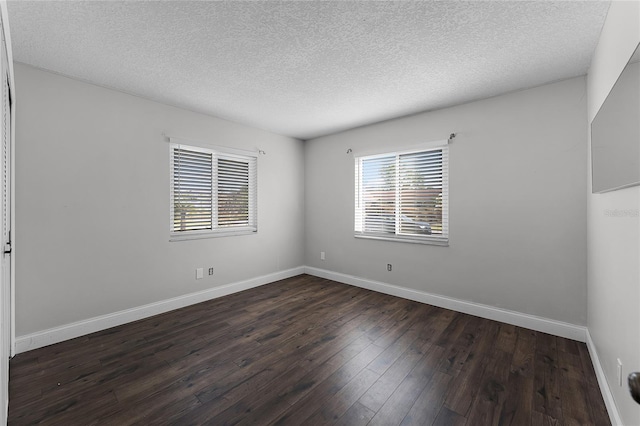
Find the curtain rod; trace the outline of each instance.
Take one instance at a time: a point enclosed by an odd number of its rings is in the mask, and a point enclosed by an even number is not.
[[[455,138],[457,134],[455,133],[451,133],[448,138],[447,141],[447,143],[451,143],[454,138]],[[349,147],[346,151],[347,154],[349,154],[353,153],[353,150],[350,148]]]

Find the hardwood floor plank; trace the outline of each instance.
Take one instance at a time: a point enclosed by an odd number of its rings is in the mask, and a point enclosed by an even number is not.
[[[386,370],[382,376],[374,383],[360,399],[360,403],[375,411],[379,410],[395,390],[405,378],[413,369],[417,363],[423,359],[425,354],[433,345],[420,339],[414,342],[390,368]]]
[[[457,425],[498,425],[609,424],[587,349],[584,344],[306,275],[301,275],[24,353],[10,360],[9,425],[38,424],[63,425],[200,425],[204,424],[299,425],[333,424],[346,425]]]
[[[592,419],[596,425],[607,424],[610,420],[605,406],[603,397],[599,390],[600,389],[597,380],[594,368],[586,344],[580,343],[578,347],[579,352],[584,374],[587,396],[591,410]]]
[[[532,415],[532,426],[559,426],[563,424],[557,419],[550,416],[546,414],[541,413],[535,410]]]
[[[442,347],[451,347],[461,335],[468,322],[476,318],[466,315],[454,315],[453,319],[449,323],[447,327],[435,343],[436,344]]]
[[[495,342],[495,349],[504,352],[512,353],[514,350],[517,338],[516,329],[517,329],[515,325],[501,323],[499,327],[499,331],[498,336]]]
[[[335,424],[339,426],[364,426],[368,424],[371,419],[375,414],[373,411],[364,406],[358,402],[355,402],[339,420]]]
[[[149,395],[145,398],[136,401],[135,408],[126,409],[102,416],[97,423],[99,425],[119,425],[142,424],[152,424],[167,423],[170,419],[174,419],[191,410],[198,406],[200,402],[196,397],[190,394],[182,397],[171,392],[161,392]],[[118,400],[121,402],[127,400]]]
[[[338,392],[351,380],[365,368],[367,364],[384,349],[370,343],[361,348],[357,355],[350,357],[345,351],[345,363],[341,358],[335,357],[323,364],[316,370],[310,372],[310,384],[306,390],[306,395],[291,401],[293,407],[287,413],[281,416],[274,423],[279,425],[290,424],[297,424],[302,420],[311,416],[321,404],[325,402]],[[360,339],[364,343],[369,342],[365,335]]]
[[[498,350],[494,350],[486,359],[487,364],[479,383],[479,391],[474,400],[469,413],[467,424],[472,425],[487,426],[500,424],[502,413],[506,399],[510,392],[508,380],[510,376],[513,353]]]
[[[444,398],[448,391],[452,376],[438,371],[420,394],[409,411],[403,419],[401,423],[402,426],[417,425],[429,425],[433,423],[444,403]]]
[[[371,421],[370,425],[382,425],[399,424],[407,414],[422,391],[427,385],[433,375],[437,370],[437,365],[445,350],[439,346],[431,346],[429,350],[399,385],[378,411]]]
[[[575,348],[575,353],[571,349],[569,353],[558,349],[560,373],[560,386],[562,390],[562,410],[565,423],[582,424],[593,424],[592,413],[589,399],[585,390],[588,382],[585,378],[585,373],[583,369],[581,360],[578,352],[577,345],[569,345],[563,347]]]
[[[309,378],[309,372],[300,367],[296,366],[268,383],[268,389],[264,389],[259,395],[252,394],[248,395],[235,403],[225,410],[210,419],[211,424],[221,425],[238,424],[256,424],[256,418],[265,424],[267,424],[288,408],[291,404],[288,400],[292,395],[296,396],[313,386],[314,380]],[[291,381],[285,379],[291,379]]]
[[[452,331],[458,336],[454,340],[449,337],[447,346],[448,350],[440,362],[438,366],[439,371],[455,376],[457,376],[465,364],[474,344],[476,344],[476,337],[481,323],[480,319],[476,317],[472,317],[465,322],[462,329]]]
[[[59,392],[56,399],[52,398],[43,403],[23,411],[8,422],[11,424],[67,424],[78,424],[80,419],[96,415],[101,416],[105,409],[110,409],[115,407],[118,401],[109,388],[103,388],[94,387],[85,392],[69,395]]]
[[[375,359],[371,362],[367,368],[381,376],[390,366],[394,364],[399,357],[417,340],[421,329],[413,326],[403,333],[401,335],[396,341],[391,344]]]
[[[533,411],[534,379],[534,367],[533,360],[536,347],[536,332],[529,330],[517,329],[517,339],[511,365],[511,369],[507,385],[509,391],[501,415],[500,423],[505,425],[522,426],[530,425]]]
[[[549,418],[562,422],[563,418],[560,391],[560,383],[559,379],[557,346],[555,337],[548,334],[537,332],[537,346],[535,354],[534,366],[535,370],[534,383],[534,403],[533,407],[535,411],[540,413],[545,414],[544,418]]]
[[[305,425],[318,425],[337,422],[357,401],[360,397],[378,378],[380,375],[365,368],[345,386],[332,397],[318,408],[314,415],[304,421]]]
[[[434,421],[433,426],[461,426],[466,424],[467,419],[443,406],[438,415]]]
[[[474,330],[468,330],[466,338],[468,346],[465,346],[466,355],[464,363],[459,360],[458,371],[465,373],[463,374],[456,373],[455,377],[451,385],[451,390],[447,393],[444,403],[446,407],[466,418],[473,401],[480,391],[479,386],[480,380],[487,365],[486,358],[491,352],[490,350],[492,345],[498,332],[498,323],[487,320],[478,320]]]

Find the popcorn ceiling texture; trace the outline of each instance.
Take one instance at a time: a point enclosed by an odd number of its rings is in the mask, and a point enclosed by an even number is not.
[[[586,73],[610,3],[593,1],[429,2],[229,2],[147,1],[71,2],[8,1],[14,60],[100,85],[302,139],[307,139],[391,118],[466,102]]]

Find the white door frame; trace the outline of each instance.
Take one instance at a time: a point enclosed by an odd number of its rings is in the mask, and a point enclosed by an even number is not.
[[[10,171],[9,202],[11,206],[9,214],[10,218],[10,234],[12,244],[15,240],[15,88],[13,64],[13,58],[6,0],[0,0],[0,17],[6,51],[6,73],[1,76],[2,80],[7,79],[8,85],[10,128],[10,133],[8,134],[10,155],[8,160]],[[0,351],[4,356],[13,357],[15,353],[15,251],[12,246],[9,266],[11,270],[9,280],[9,300],[7,305],[9,311],[7,317],[10,324],[8,332],[8,342],[3,342],[3,346]],[[8,409],[8,371],[4,383],[0,383],[3,389],[4,401],[1,401],[0,419],[3,423],[7,421]],[[3,368],[10,362],[8,358],[2,360]],[[0,61],[5,62],[5,57],[3,56]],[[7,284],[2,282],[3,286]]]
[[[11,267],[10,290],[11,295],[10,308],[10,354],[13,358],[15,354],[15,234],[15,151],[15,88],[13,62],[12,48],[9,23],[8,18],[8,12],[6,0],[0,0],[0,16],[2,23],[3,34],[6,42],[6,51],[8,60],[7,67],[10,94],[11,92],[10,117],[11,121],[10,126],[10,160],[11,180],[10,195],[11,213],[11,236],[12,244]]]
[[[2,52],[7,54],[0,56],[3,92],[7,84],[8,109],[4,114],[9,114],[9,120],[6,124],[11,127],[6,134],[9,156],[6,160],[10,171],[6,179],[10,181],[7,187],[10,210],[6,213],[9,217],[9,233],[11,244],[15,239],[15,129],[15,88],[12,51],[6,0],[0,0],[0,21],[2,29]],[[15,252],[11,246],[11,253],[8,264],[10,271],[7,284],[5,277],[0,280],[1,287],[0,292],[6,297],[2,301],[2,314],[4,323],[9,322],[6,329],[3,325],[0,351],[1,358],[2,381],[0,387],[3,398],[0,402],[0,423],[7,424],[9,393],[8,387],[9,381],[9,358],[15,354]],[[0,250],[4,252],[4,243]],[[2,108],[6,107],[3,99]],[[4,271],[0,271],[1,275],[5,276]]]

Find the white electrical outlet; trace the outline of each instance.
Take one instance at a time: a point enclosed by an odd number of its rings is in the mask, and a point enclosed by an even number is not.
[[[622,371],[622,363],[620,359],[618,357],[617,362],[617,370],[618,384],[621,388],[623,386]]]
[[[320,253],[320,258],[321,260],[325,260],[325,253],[326,252],[322,251]]]
[[[196,279],[203,279],[204,275],[204,273],[203,268],[197,268],[196,271]]]

